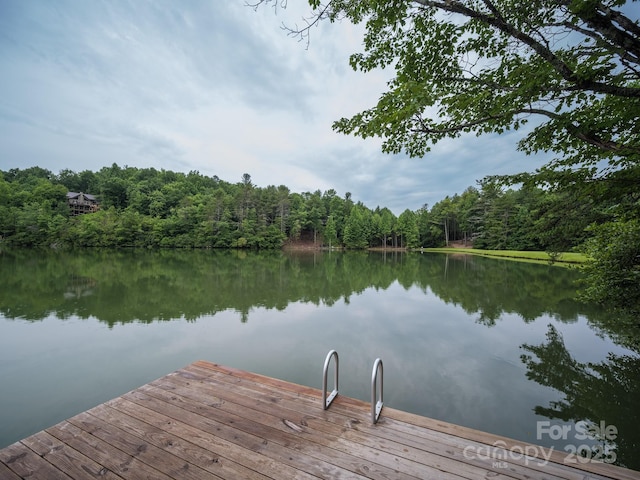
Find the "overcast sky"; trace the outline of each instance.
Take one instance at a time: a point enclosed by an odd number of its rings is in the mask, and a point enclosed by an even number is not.
[[[469,137],[441,143],[424,158],[382,154],[379,139],[364,140],[332,132],[331,122],[374,105],[392,72],[357,73],[348,66],[348,55],[361,50],[362,28],[347,23],[325,24],[313,29],[310,45],[287,36],[280,25],[301,23],[301,16],[309,10],[303,0],[290,0],[287,11],[263,7],[255,11],[245,5],[245,0],[202,0],[174,1],[0,0],[0,170],[39,166],[57,173],[63,169],[96,171],[115,162],[121,166],[150,167],[187,173],[192,170],[233,183],[249,172],[255,186],[286,185],[294,192],[335,189],[341,197],[347,192],[370,208],[386,206],[399,215],[406,208],[414,210],[464,190],[486,175],[534,170],[548,159],[526,156],[515,149],[522,132],[500,136]]]

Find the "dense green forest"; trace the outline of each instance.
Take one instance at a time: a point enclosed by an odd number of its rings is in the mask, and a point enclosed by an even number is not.
[[[476,248],[521,250],[568,251],[583,244],[589,235],[588,227],[611,219],[612,202],[600,201],[592,195],[546,192],[538,188],[505,189],[487,181],[438,202],[430,208],[426,205],[417,211],[406,210],[397,216],[386,207],[370,208],[352,199],[350,193],[340,197],[335,190],[295,193],[284,185],[261,187],[254,185],[247,173],[235,184],[194,172],[186,174],[150,168],[120,167],[114,164],[97,172],[63,170],[59,174],[37,167],[0,172],[0,234],[4,243],[15,246],[136,247],[254,248],[263,249],[281,248],[285,243],[302,240],[320,246],[342,246],[347,248],[390,247],[439,247],[455,242],[473,243]],[[101,210],[90,215],[70,216],[66,195],[68,191],[90,193],[98,197]]]
[[[297,193],[283,185],[262,187],[254,185],[249,174],[232,183],[192,171],[187,174],[150,168],[121,167],[115,164],[95,172],[62,170],[57,174],[39,167],[0,171],[0,242],[8,246],[195,248],[233,248],[276,249],[292,243],[355,249],[374,247],[418,248],[444,246],[454,242],[472,244],[477,248],[558,252],[580,249],[593,259],[585,269],[587,278],[585,291],[591,299],[637,309],[640,301],[640,193],[635,189],[637,173],[634,169],[627,169],[596,182],[582,182],[548,190],[524,184],[518,188],[507,188],[488,178],[458,194],[447,197],[430,207],[426,205],[416,211],[407,209],[398,216],[386,207],[371,208],[353,200],[348,192],[342,197],[334,190]],[[69,191],[89,193],[97,197],[100,207],[96,213],[71,216],[66,197]]]
[[[281,248],[286,242],[304,241],[320,246],[344,246],[348,248],[362,248],[381,245],[398,246],[419,246],[416,215],[408,210],[397,218],[388,208],[371,210],[359,202],[355,203],[348,192],[342,199],[335,191],[295,193],[284,185],[261,187],[254,185],[249,174],[244,174],[238,183],[231,183],[193,171],[186,174],[150,168],[120,167],[114,164],[97,172],[85,171],[77,173],[65,169],[56,175],[48,170],[37,167],[0,172],[0,234],[6,244],[17,246],[132,247],[254,248],[261,249]],[[68,191],[89,193],[98,197],[100,210],[90,215],[70,216],[66,195]]]

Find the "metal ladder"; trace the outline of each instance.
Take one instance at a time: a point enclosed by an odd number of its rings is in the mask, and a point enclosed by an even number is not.
[[[338,394],[339,368],[339,357],[336,350],[332,350],[328,352],[325,360],[323,369],[322,392],[322,401],[324,410],[328,409],[331,404]],[[374,362],[371,379],[371,419],[373,424],[377,424],[383,405],[383,363],[381,358],[377,358]],[[331,393],[327,397],[327,379],[329,366],[332,358],[335,358],[334,365],[334,387]],[[380,376],[379,389],[377,379],[379,372]]]

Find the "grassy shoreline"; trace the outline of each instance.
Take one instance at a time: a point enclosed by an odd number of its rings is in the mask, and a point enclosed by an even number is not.
[[[585,263],[588,259],[584,254],[573,252],[562,252],[552,261],[551,257],[547,252],[539,251],[525,251],[503,250],[484,250],[469,248],[425,248],[421,251],[430,252],[435,252],[459,254],[469,254],[492,257],[497,257],[516,260],[564,264],[571,264],[576,265]]]

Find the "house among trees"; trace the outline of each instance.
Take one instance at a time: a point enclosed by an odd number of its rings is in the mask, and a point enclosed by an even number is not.
[[[99,208],[99,204],[95,196],[85,193],[67,192],[67,198],[68,204],[70,208],[70,212],[72,216],[96,212]]]

